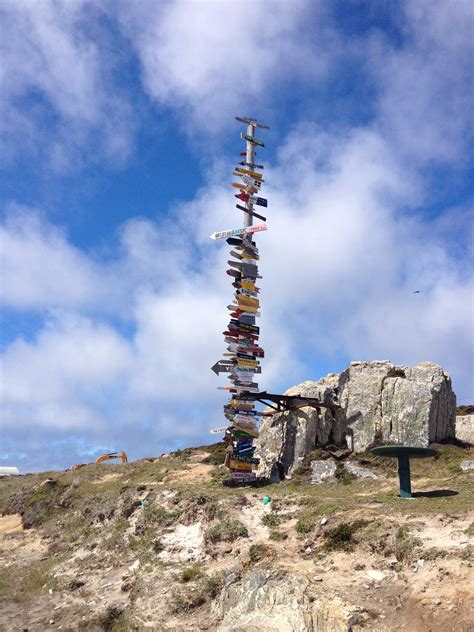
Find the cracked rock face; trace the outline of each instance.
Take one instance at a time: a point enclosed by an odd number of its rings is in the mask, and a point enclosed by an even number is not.
[[[273,571],[255,570],[245,575],[241,580],[236,576],[229,576],[220,595],[215,603],[214,612],[221,622],[217,628],[218,632],[348,632],[361,618],[362,610],[337,598],[314,592],[309,582],[305,577],[289,576]]]
[[[355,452],[365,451],[377,438],[389,442],[426,447],[430,443],[455,437],[455,420],[456,400],[449,375],[438,365],[425,361],[412,368],[395,365],[389,361],[351,362],[347,369],[339,374],[330,374],[316,382],[307,381],[288,390],[287,394],[318,398],[323,401],[334,393],[342,409],[333,414],[327,408],[318,410],[309,407],[264,418],[257,443],[257,453],[261,460],[258,473],[276,480],[291,473],[315,447],[331,444],[348,447]]]

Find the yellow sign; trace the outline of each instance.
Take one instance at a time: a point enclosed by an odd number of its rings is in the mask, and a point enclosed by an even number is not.
[[[258,188],[245,185],[238,183],[232,183],[232,187],[248,192],[252,193],[256,193],[258,192]]]
[[[243,305],[247,305],[259,308],[260,304],[258,299],[239,294],[237,297],[238,304],[239,303]]]
[[[255,285],[254,283],[250,281],[246,281],[242,280],[241,283],[241,285],[242,289],[246,289],[250,291],[255,291]]]
[[[254,464],[241,461],[238,461],[231,459],[228,467],[231,469],[236,469],[246,471],[252,471],[253,467],[253,465]]]
[[[258,366],[259,366],[259,364],[256,360],[252,360],[241,358],[237,358],[238,367],[239,366],[251,368],[254,368]]]
[[[263,176],[263,174],[249,170],[236,167],[236,171],[238,171],[240,173],[246,174],[260,180],[262,180]]]

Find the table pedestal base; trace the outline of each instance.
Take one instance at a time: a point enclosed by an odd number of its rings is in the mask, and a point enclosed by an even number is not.
[[[411,490],[411,486],[410,467],[409,458],[405,456],[398,456],[398,470],[400,485],[400,498],[413,498]]]

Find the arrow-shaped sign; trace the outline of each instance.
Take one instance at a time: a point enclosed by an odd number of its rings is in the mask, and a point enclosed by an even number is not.
[[[229,373],[233,371],[234,364],[230,365],[222,363],[224,362],[222,361],[217,361],[211,368],[212,371],[217,375],[224,372]]]
[[[231,186],[240,190],[249,192],[253,193],[257,193],[259,189],[257,187],[244,184],[240,183],[231,183]]]
[[[263,174],[253,171],[245,169],[239,168],[241,167],[236,167],[235,170],[236,173],[246,175],[264,182],[263,178]]]
[[[245,140],[253,144],[261,147],[265,147],[264,143],[262,141],[258,140],[253,137],[243,133],[242,131],[241,133],[241,139]]]
[[[252,168],[264,169],[264,165],[260,165],[252,163],[244,162],[246,161],[242,161],[238,163],[243,166],[248,166]]]
[[[259,214],[254,211],[242,206],[238,204],[237,203],[236,208],[244,212],[265,222],[267,218]]]
[[[235,229],[220,231],[214,233],[209,237],[215,240],[224,238],[229,237],[234,235],[249,234],[253,233],[267,230],[266,223],[257,225]]]
[[[270,130],[269,126],[263,124],[257,123],[256,119],[251,118],[247,117],[237,117],[236,115],[235,119],[240,122],[249,125],[263,129]]]
[[[222,427],[211,429],[209,430],[210,434],[218,434],[225,433],[228,427],[229,426],[224,426],[226,427]]]

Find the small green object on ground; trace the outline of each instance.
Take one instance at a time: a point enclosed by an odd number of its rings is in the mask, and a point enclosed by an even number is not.
[[[378,456],[389,457],[394,457],[398,459],[398,469],[400,485],[400,498],[413,498],[411,490],[411,480],[409,458],[419,458],[432,457],[436,455],[435,449],[412,446],[393,445],[372,447],[369,451]]]
[[[263,500],[263,505],[267,505],[271,500],[271,497],[267,495]]]

